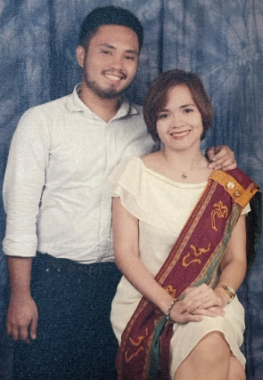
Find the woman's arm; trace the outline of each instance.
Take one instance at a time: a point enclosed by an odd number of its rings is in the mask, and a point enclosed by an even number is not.
[[[115,256],[116,264],[121,271],[131,284],[143,295],[161,309],[164,314],[168,310],[170,305],[174,298],[166,292],[156,281],[139,258],[139,222],[137,218],[130,213],[127,209],[122,206],[120,198],[113,198],[113,205],[112,213],[113,217],[113,231]],[[192,315],[184,310],[181,309],[181,301],[178,301],[174,306],[170,314],[173,320],[180,323],[185,323],[191,321],[200,321],[201,319],[200,315]],[[203,315],[215,316],[213,312],[209,311],[204,311]]]
[[[233,231],[221,263],[221,273],[217,287],[214,290],[204,284],[199,287],[187,289],[184,301],[186,307],[189,312],[193,312],[199,308],[210,308],[214,306],[225,307],[231,298],[220,285],[227,285],[232,287],[235,291],[239,288],[243,281],[246,273],[246,243],[245,216],[241,215]]]
[[[171,295],[170,295],[158,284],[139,258],[139,222],[137,218],[130,213],[127,209],[122,206],[120,198],[113,198],[113,231],[114,241],[115,261],[117,266],[124,275],[134,287],[148,299],[158,306],[164,313],[167,310],[173,299]]]
[[[246,219],[245,215],[241,215],[237,224],[234,229],[221,264],[221,274],[218,285],[215,289],[215,291],[222,299],[225,304],[229,301],[230,297],[220,285],[228,285],[232,287],[236,292],[240,286],[245,278],[247,266],[246,249]]]

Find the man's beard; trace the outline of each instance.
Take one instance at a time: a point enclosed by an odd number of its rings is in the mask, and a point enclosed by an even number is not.
[[[99,86],[96,82],[91,80],[87,72],[85,71],[83,71],[83,76],[85,83],[87,86],[89,88],[97,95],[101,98],[104,99],[113,99],[117,97],[123,93],[129,86],[128,86],[120,91],[118,91],[113,87],[109,87],[108,89],[104,89]]]

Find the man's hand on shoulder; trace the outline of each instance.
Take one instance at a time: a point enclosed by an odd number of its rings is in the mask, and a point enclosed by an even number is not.
[[[15,341],[20,339],[28,343],[30,342],[30,339],[36,339],[37,334],[38,312],[37,307],[34,300],[29,296],[23,299],[11,298],[7,313],[7,332]]]
[[[210,162],[208,166],[209,169],[213,169],[226,171],[235,169],[237,166],[237,164],[234,153],[228,146],[224,145],[222,145],[215,147],[211,147],[207,150],[206,155],[207,155]]]

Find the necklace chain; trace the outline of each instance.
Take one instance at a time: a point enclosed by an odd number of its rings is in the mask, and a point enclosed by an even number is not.
[[[181,178],[186,179],[188,178],[188,173],[189,173],[194,169],[195,169],[200,162],[203,156],[201,153],[201,156],[199,160],[187,171],[181,171],[177,166],[176,168],[181,174]]]

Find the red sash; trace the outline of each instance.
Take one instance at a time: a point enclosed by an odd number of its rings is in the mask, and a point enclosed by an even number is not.
[[[259,189],[246,174],[238,169],[226,173],[221,171],[213,171],[206,187],[199,201],[193,211],[168,257],[155,278],[158,283],[174,297],[178,298],[188,286],[197,286],[203,283],[209,284],[222,258],[233,229],[243,209]],[[165,319],[161,310],[143,296],[140,302],[122,334],[122,339],[116,362],[119,380],[169,380],[169,346],[173,331],[173,324]]]

